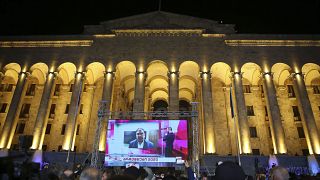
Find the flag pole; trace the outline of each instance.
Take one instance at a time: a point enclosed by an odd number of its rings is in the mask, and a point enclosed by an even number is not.
[[[238,161],[239,166],[241,166],[240,150],[239,140],[238,133],[239,132],[237,127],[236,124],[236,118],[237,118],[235,113],[234,112],[233,106],[232,95],[232,85],[230,88],[230,101],[231,113],[231,117],[233,121],[234,125],[235,132],[235,136],[237,148],[235,149],[237,149],[237,153]]]

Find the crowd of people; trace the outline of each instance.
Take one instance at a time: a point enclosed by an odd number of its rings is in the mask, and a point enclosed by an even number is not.
[[[26,174],[21,174],[17,176],[9,173],[15,173],[13,172],[8,172],[4,171],[5,167],[0,167],[0,180],[13,179],[28,179],[61,180],[78,180],[76,179],[85,180],[158,180],[162,179],[167,180],[183,180],[188,179],[193,180],[197,179],[206,180],[210,179],[219,180],[249,180],[253,179],[260,180],[278,180],[301,179],[320,179],[320,176],[298,176],[294,174],[290,174],[286,168],[279,166],[273,166],[268,173],[262,171],[258,171],[255,176],[246,175],[242,167],[237,164],[237,163],[229,161],[221,162],[217,163],[214,175],[209,176],[205,173],[201,173],[200,177],[196,177],[195,173],[193,172],[189,161],[186,161],[184,170],[175,170],[175,168],[165,167],[160,168],[138,167],[134,165],[127,167],[107,167],[104,169],[100,169],[87,166],[87,167],[79,165],[73,168],[68,168],[55,165],[45,165],[41,171],[35,171],[33,172],[28,169]]]

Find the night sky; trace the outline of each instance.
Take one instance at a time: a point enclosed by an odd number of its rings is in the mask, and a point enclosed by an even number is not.
[[[16,35],[77,34],[81,34],[83,30],[83,25],[90,25],[99,24],[99,22],[150,12],[158,10],[158,0],[120,0],[116,1],[106,0],[101,0],[97,1],[91,0],[86,1],[58,0],[0,0],[0,35]],[[279,0],[275,1],[271,0],[176,0],[162,0],[161,10],[173,13],[182,14],[219,21],[226,23],[236,24],[238,33],[277,34],[320,34],[320,0],[301,0],[297,2],[293,1]]]

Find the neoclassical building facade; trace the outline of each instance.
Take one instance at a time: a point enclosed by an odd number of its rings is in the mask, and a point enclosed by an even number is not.
[[[33,135],[32,149],[40,149],[48,151],[60,151],[72,149],[78,152],[91,152],[93,144],[98,116],[99,101],[103,100],[107,101],[107,109],[113,112],[167,111],[191,110],[190,102],[198,102],[200,138],[199,145],[202,154],[236,155],[238,146],[241,154],[282,154],[295,155],[320,154],[320,141],[319,137],[320,119],[320,35],[285,35],[237,34],[232,24],[221,24],[215,21],[159,11],[103,22],[98,25],[85,26],[83,34],[76,35],[7,37],[0,37],[0,149],[17,149],[19,135]],[[106,136],[106,127],[101,134],[99,150],[104,152]],[[111,117],[115,118],[146,119],[153,117]],[[190,142],[192,139],[192,126],[189,126]],[[234,117],[231,113],[232,106],[234,111]],[[173,116],[168,119],[179,119]]]

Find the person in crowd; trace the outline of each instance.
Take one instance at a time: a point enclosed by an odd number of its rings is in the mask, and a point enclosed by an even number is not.
[[[187,159],[185,162],[185,166],[187,173],[188,179],[191,180],[195,180],[195,175],[193,171],[192,172],[192,168],[190,163]]]
[[[115,171],[113,169],[109,168],[107,169],[106,169],[103,171],[101,180],[108,180],[115,175]]]
[[[63,180],[70,180],[74,179],[74,175],[73,171],[69,169],[64,169],[66,170],[63,170],[60,176],[60,179]]]
[[[289,176],[290,177],[288,172],[286,168],[280,166],[276,166],[272,168],[270,172],[269,179],[272,180],[289,180]]]
[[[215,171],[215,174],[214,179],[217,180],[245,180],[246,178],[246,176],[243,170],[239,165],[234,162],[228,161],[226,161],[219,165],[218,165]]]
[[[172,127],[168,127],[167,130],[167,132],[164,137],[163,140],[164,141],[166,142],[165,152],[165,156],[168,157],[172,157],[173,155],[173,144],[175,137],[174,133],[172,131]]]
[[[154,144],[151,142],[145,139],[145,130],[142,128],[138,128],[136,131],[136,139],[131,141],[129,144],[129,148],[133,148],[146,149],[154,148]]]
[[[80,180],[100,180],[101,177],[100,172],[97,168],[90,167],[85,169],[81,172],[80,176]]]

